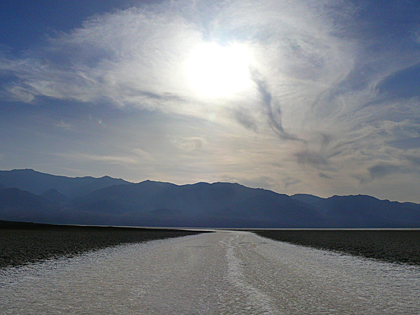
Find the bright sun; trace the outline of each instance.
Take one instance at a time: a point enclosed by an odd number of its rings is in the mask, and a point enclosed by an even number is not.
[[[223,47],[213,43],[208,43],[199,46],[191,52],[187,62],[187,76],[190,86],[201,96],[214,98],[219,97],[226,97],[242,91],[248,88],[251,84],[250,76],[249,72],[250,54],[245,45],[235,44],[229,46]]]

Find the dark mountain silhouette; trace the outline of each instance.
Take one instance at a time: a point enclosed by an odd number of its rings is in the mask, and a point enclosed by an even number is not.
[[[122,221],[118,216],[112,215],[104,215],[99,217],[94,214],[52,203],[48,200],[42,197],[29,192],[20,190],[16,188],[7,188],[0,191],[0,220],[27,222],[59,224],[94,224],[131,225]]]
[[[31,169],[19,169],[21,170],[0,171],[0,183],[10,188],[19,188],[17,189],[28,191],[34,194],[39,195],[51,189],[55,189],[60,193],[69,197],[80,196],[98,189],[114,185],[123,184],[128,184],[129,182],[119,179],[115,179],[108,176],[105,176],[101,178],[85,177],[79,177],[73,178],[62,176],[56,176],[35,171]]]
[[[45,199],[25,191],[20,190],[16,188],[7,188],[0,191],[0,209],[1,219],[5,220],[24,221],[28,222],[32,221],[50,223],[58,223],[62,221],[60,208],[52,204]]]
[[[40,196],[46,199],[52,203],[58,205],[64,205],[68,203],[69,202],[69,198],[63,194],[54,189],[50,189],[42,194]]]
[[[178,186],[174,184],[146,181],[138,184],[114,186],[95,191],[87,195],[73,200],[73,207],[86,211],[92,211],[103,214],[115,214],[140,219],[150,224],[179,226],[236,227],[311,227],[325,225],[325,219],[309,206],[293,200],[288,196],[261,189],[252,189],[237,184],[221,183],[208,184],[202,183],[191,185]]]
[[[319,228],[342,227],[355,228],[420,227],[420,204],[392,202],[368,196],[336,196],[325,198],[302,194],[289,196],[262,189],[253,189],[238,184],[226,183],[200,183],[180,186],[170,183],[147,181],[135,184],[108,177],[96,178],[91,177],[71,178],[40,173],[32,170],[0,171],[0,218],[2,220],[48,223],[87,224],[114,225],[216,227],[239,228]],[[1,189],[4,185],[18,188],[7,188]]]
[[[408,203],[393,202],[386,200],[380,200],[371,196],[363,195],[339,196],[333,196],[329,198],[322,198],[310,195],[299,194],[292,196],[293,199],[305,202],[313,207],[328,218],[331,226],[338,227],[355,227],[359,228],[376,227],[420,227],[420,204]]]
[[[318,211],[323,212],[324,212],[323,202],[326,200],[323,198],[308,194],[296,194],[291,196],[292,199],[299,201],[317,208]]]

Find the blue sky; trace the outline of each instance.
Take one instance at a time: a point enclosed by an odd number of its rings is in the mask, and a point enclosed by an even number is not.
[[[307,193],[323,196],[355,194],[370,194],[382,199],[420,202],[420,4],[416,1],[273,1],[199,1],[56,1],[39,2],[19,1],[2,1],[0,8],[0,169],[30,168],[58,175],[75,176],[113,176],[136,182],[147,179],[173,182],[179,184],[222,181],[237,182],[248,186],[267,188],[285,194]]]

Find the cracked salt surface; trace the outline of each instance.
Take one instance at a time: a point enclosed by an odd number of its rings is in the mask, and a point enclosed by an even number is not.
[[[282,243],[260,237],[248,232],[221,231],[212,233],[112,247],[71,258],[64,258],[21,267],[0,269],[0,314],[231,314],[420,314],[420,267],[392,264]]]

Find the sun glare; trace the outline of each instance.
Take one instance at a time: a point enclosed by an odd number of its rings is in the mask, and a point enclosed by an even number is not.
[[[213,43],[208,43],[200,46],[192,51],[187,62],[187,76],[190,86],[200,95],[206,97],[226,97],[247,89],[251,84],[250,76],[249,72],[250,54],[245,45],[235,44],[229,46],[223,47]]]

